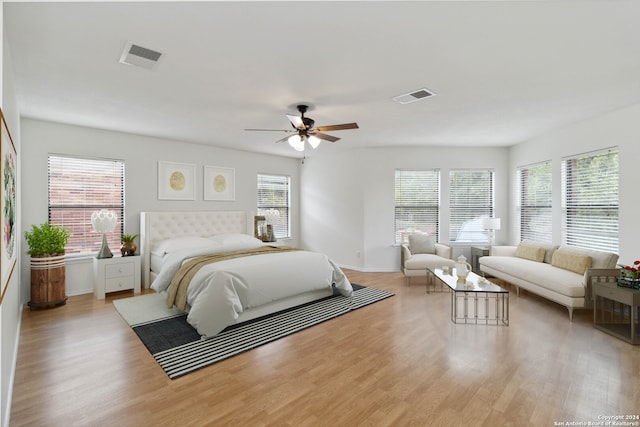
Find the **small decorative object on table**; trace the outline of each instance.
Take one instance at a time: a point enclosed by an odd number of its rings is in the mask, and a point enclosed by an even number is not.
[[[259,215],[254,217],[254,236],[259,239],[263,241],[265,241],[266,228],[266,220],[264,216],[263,215]]]
[[[618,282],[618,286],[630,288],[635,289],[640,289],[640,260],[636,260],[632,265],[621,266],[620,275]]]
[[[459,282],[465,282],[467,277],[469,273],[472,269],[470,264],[466,261],[466,257],[464,255],[460,255],[455,265],[456,273]]]
[[[274,230],[274,226],[280,215],[280,212],[276,209],[270,209],[264,212],[264,216],[266,221],[266,235],[263,241],[269,242],[273,242],[277,241]]]
[[[135,240],[138,236],[138,234],[121,234],[121,240],[122,244],[120,248],[121,254],[123,256],[134,256],[137,249],[137,244],[136,246]]]

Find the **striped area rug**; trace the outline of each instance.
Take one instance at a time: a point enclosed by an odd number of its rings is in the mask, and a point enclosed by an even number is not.
[[[156,352],[153,356],[170,378],[174,379],[194,371],[307,328],[394,295],[395,294],[367,287],[355,289],[353,299],[342,296],[335,296],[256,320],[234,328],[230,328],[209,339],[190,342],[164,351]]]

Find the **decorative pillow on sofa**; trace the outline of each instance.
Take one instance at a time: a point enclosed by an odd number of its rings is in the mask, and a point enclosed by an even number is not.
[[[591,256],[574,253],[567,251],[557,250],[553,253],[552,260],[552,265],[563,269],[575,272],[583,275],[587,269],[591,267],[592,261]]]
[[[538,262],[543,262],[545,255],[545,248],[542,246],[532,244],[524,242],[521,242],[516,249],[515,256],[518,257],[531,260]]]
[[[617,268],[618,254],[599,250],[580,248],[571,245],[563,244],[559,246],[559,250],[590,256],[592,260],[590,268]]]
[[[551,265],[553,252],[558,249],[559,245],[555,245],[547,243],[530,240],[525,239],[520,242],[528,245],[539,246],[545,248],[545,254],[543,262]]]
[[[412,254],[418,254],[422,253],[429,254],[435,254],[435,236],[431,235],[425,235],[413,234],[409,236],[409,249]]]
[[[542,245],[545,250],[545,252],[544,263],[551,264],[552,260],[553,253],[558,249],[559,245]]]

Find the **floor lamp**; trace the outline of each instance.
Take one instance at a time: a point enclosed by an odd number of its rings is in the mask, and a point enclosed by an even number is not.
[[[499,218],[486,217],[488,218],[483,218],[482,223],[482,227],[488,231],[488,239],[490,248],[495,244],[495,230],[500,230],[501,223]]]
[[[102,210],[92,212],[91,223],[94,231],[103,234],[102,242],[102,246],[99,253],[95,257],[101,259],[104,258],[112,258],[113,255],[108,246],[106,234],[114,230],[117,220],[117,216],[116,214],[105,209],[100,209]]]

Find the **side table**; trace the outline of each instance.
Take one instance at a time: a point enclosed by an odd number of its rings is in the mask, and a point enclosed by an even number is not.
[[[592,280],[592,290],[594,302],[594,327],[609,334],[632,344],[640,344],[640,337],[638,333],[640,328],[640,318],[639,314],[640,298],[640,291],[628,288],[618,286],[616,282],[607,281],[605,282]]]
[[[127,257],[97,258],[93,258],[94,282],[94,294],[97,299],[105,299],[105,293],[133,289],[135,293],[141,293],[141,275],[140,256],[125,256]]]
[[[490,252],[490,247],[471,246],[471,261],[472,271],[477,274],[481,275],[479,260],[480,257],[484,256],[488,256]]]

